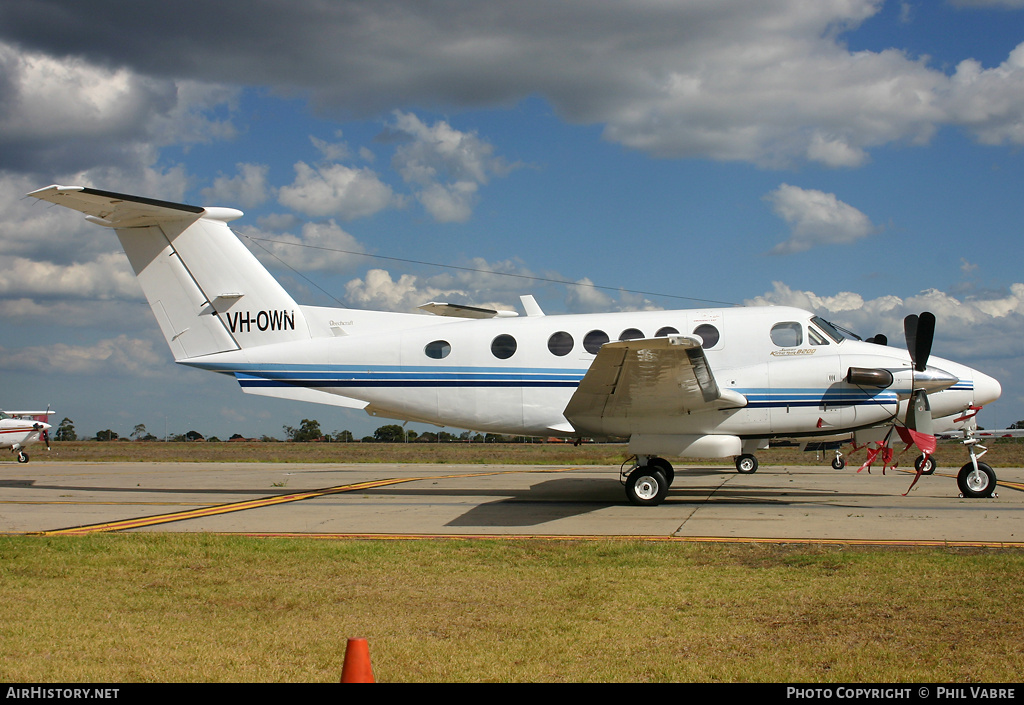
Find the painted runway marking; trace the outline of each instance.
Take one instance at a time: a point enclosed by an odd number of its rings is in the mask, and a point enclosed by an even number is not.
[[[259,508],[306,500],[336,494],[372,489],[416,481],[491,476],[504,474],[533,473],[556,473],[569,471],[573,468],[556,469],[492,471],[464,474],[452,474],[407,478],[393,478],[369,481],[315,490],[271,496],[259,499],[209,506],[180,512],[121,520],[39,532],[35,535],[80,535],[94,533],[121,531]]]

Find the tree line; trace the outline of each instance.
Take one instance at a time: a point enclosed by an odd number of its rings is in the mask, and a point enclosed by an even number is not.
[[[317,420],[303,419],[297,427],[283,426],[285,439],[292,442],[385,443],[415,442],[420,443],[442,443],[465,442],[479,443],[498,442],[527,443],[538,442],[537,438],[465,431],[456,435],[443,430],[436,432],[430,431],[418,432],[398,424],[390,424],[378,427],[372,435],[364,436],[357,441],[352,432],[347,429],[330,433],[323,432]],[[65,417],[58,425],[51,439],[57,441],[73,441],[80,440],[113,441],[121,440],[119,434],[110,429],[100,431],[93,437],[79,439],[72,420]],[[216,436],[206,437],[193,429],[185,433],[169,436],[164,440],[172,442],[221,442]],[[128,438],[134,441],[161,441],[158,437],[148,432],[144,424],[137,424]],[[276,442],[280,439],[264,435],[258,438],[248,438],[236,433],[228,441],[251,441]],[[1010,425],[1009,429],[1024,429],[1024,419]]]
[[[285,440],[292,442],[326,442],[349,443],[357,442],[378,443],[439,443],[470,442],[477,443],[500,442],[536,442],[536,438],[521,436],[510,436],[489,433],[484,434],[467,431],[455,434],[443,430],[418,432],[398,424],[390,424],[379,427],[370,435],[357,439],[349,429],[325,433],[316,419],[303,419],[297,427],[285,425],[283,429]],[[137,424],[126,440],[151,442],[165,440],[171,442],[221,442],[217,436],[207,437],[195,430],[161,439],[146,430],[145,424]],[[65,417],[58,425],[51,438],[56,441],[75,441],[79,440],[108,441],[123,440],[118,433],[110,429],[99,431],[95,436],[79,438],[72,419]],[[281,439],[264,435],[258,438],[250,438],[235,433],[227,441],[250,441],[277,442]]]

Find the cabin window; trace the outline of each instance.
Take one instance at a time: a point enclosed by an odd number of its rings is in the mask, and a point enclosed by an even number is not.
[[[568,354],[572,351],[574,344],[573,338],[568,332],[560,331],[551,335],[548,341],[548,348],[551,353],[557,356],[564,356]]]
[[[496,337],[492,342],[491,347],[491,351],[494,356],[500,359],[507,359],[513,356],[517,349],[517,342],[511,335],[503,334]]]
[[[802,327],[800,323],[796,322],[781,322],[773,326],[771,330],[771,339],[776,346],[783,347],[793,347],[798,346],[803,343]]]
[[[607,343],[609,341],[609,337],[604,331],[598,330],[593,330],[586,335],[583,342],[584,347],[586,351],[592,354],[597,354],[603,344]]]
[[[442,359],[448,356],[451,351],[451,346],[449,342],[442,340],[437,340],[426,344],[424,351],[427,357],[434,359]]]
[[[623,331],[622,332],[619,337],[619,341],[623,341],[637,339],[641,339],[645,337],[642,331],[634,328],[630,328]]]
[[[720,334],[718,330],[715,326],[708,324],[702,324],[695,328],[693,333],[702,339],[702,348],[709,349],[717,345],[720,339]]]
[[[658,330],[654,337],[666,337],[670,335],[678,334],[680,332],[675,328],[670,326],[666,326]]]

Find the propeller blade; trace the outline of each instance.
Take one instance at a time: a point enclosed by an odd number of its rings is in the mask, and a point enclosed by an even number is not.
[[[904,321],[904,329],[907,345],[915,370],[920,372],[925,370],[932,346],[936,320],[934,315],[929,312],[924,312],[919,316],[912,314],[907,316]]]
[[[916,343],[919,318],[916,314],[912,314],[905,317],[904,322],[904,330],[907,349],[911,357],[912,363],[916,366],[916,359],[917,343]]]
[[[929,312],[925,312],[919,317],[916,340],[915,370],[922,373],[926,368],[928,359],[930,355],[934,336],[936,320],[934,315]]]

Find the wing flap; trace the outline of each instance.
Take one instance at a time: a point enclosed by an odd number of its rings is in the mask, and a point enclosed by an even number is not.
[[[668,337],[614,342],[606,344],[601,348],[566,408],[564,416],[578,428],[602,427],[606,420],[632,418],[679,416],[689,413],[746,406],[747,400],[740,393],[719,388],[701,346],[702,340],[694,336],[673,335]]]

